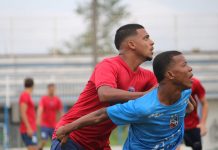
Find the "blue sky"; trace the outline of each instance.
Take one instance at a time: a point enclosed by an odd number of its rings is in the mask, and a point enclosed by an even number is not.
[[[65,40],[75,37],[83,31],[84,23],[83,25],[84,20],[74,12],[75,9],[78,3],[86,5],[88,0],[0,0],[0,54],[11,53],[47,53],[49,48],[55,45],[60,47]],[[216,43],[215,38],[218,38],[215,33],[218,35],[218,30],[215,26],[218,22],[218,0],[184,0],[180,1],[176,0],[137,0],[133,1],[127,0],[123,0],[122,3],[126,4],[128,10],[131,14],[131,16],[123,21],[124,23],[133,22],[137,22],[143,24],[148,28],[149,32],[156,40],[156,47],[166,49],[181,48],[188,49],[192,48],[213,49],[218,49],[218,45]],[[195,31],[190,30],[192,38],[196,39],[196,41],[188,40],[184,40],[185,36],[184,33],[188,25],[191,24],[190,26],[197,26],[196,22],[199,22],[199,26],[201,29]],[[175,33],[171,27],[174,21],[173,16],[180,14],[179,21],[179,30]],[[58,29],[57,33],[53,30],[55,21],[54,17],[58,17],[57,25]],[[205,35],[198,39],[195,37],[199,37],[199,30]],[[201,41],[205,41],[205,36],[210,40],[203,45]],[[200,18],[200,15],[206,21],[198,19],[196,21],[191,18]],[[194,16],[189,19],[185,17],[190,14]],[[22,17],[27,17],[29,21],[22,20]],[[177,43],[174,36],[178,36]],[[10,20],[11,15],[13,19],[10,23]],[[70,32],[65,30],[70,30],[75,29]],[[33,15],[33,20],[30,19]]]

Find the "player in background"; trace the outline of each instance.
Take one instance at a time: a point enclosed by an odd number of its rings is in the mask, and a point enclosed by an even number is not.
[[[116,103],[121,103],[126,102],[131,99],[135,99],[144,95],[146,90],[147,91],[156,85],[157,83],[156,79],[154,75],[151,71],[141,68],[140,65],[146,61],[152,60],[153,52],[153,48],[154,42],[151,40],[149,35],[143,26],[138,24],[129,24],[122,26],[116,31],[115,38],[114,42],[116,47],[119,51],[119,55],[110,58],[106,58],[98,64],[96,66],[91,76],[84,89],[80,95],[77,101],[71,109],[62,117],[60,121],[56,127],[56,130],[62,126],[66,124],[70,123],[83,116],[90,113],[103,108],[107,107]],[[68,142],[67,143],[71,149],[102,150],[110,150],[109,139],[110,135],[112,131],[116,126],[110,119],[106,121],[94,126],[89,126],[71,133],[70,133]],[[51,148],[55,150],[57,145],[60,145],[60,141],[56,139],[55,131],[53,135],[53,140]]]
[[[158,81],[159,86],[138,99],[129,101],[123,104],[118,104],[95,111],[59,128],[56,133],[58,138],[61,142],[61,146],[63,150],[74,149],[67,144],[65,145],[68,139],[69,134],[84,127],[97,124],[107,120],[112,120],[117,125],[123,125],[130,124],[128,136],[123,148],[125,150],[151,150],[156,149],[175,150],[178,145],[182,141],[184,132],[184,118],[187,110],[189,112],[195,108],[189,101],[191,93],[192,81],[192,68],[187,63],[181,52],[175,51],[168,51],[157,55],[154,60],[153,65],[153,69]],[[55,150],[60,150],[57,145]]]
[[[202,146],[201,137],[206,135],[207,131],[206,127],[206,123],[208,112],[208,104],[207,100],[205,96],[206,94],[205,89],[200,81],[195,77],[193,77],[192,80],[193,80],[192,91],[192,96],[195,100],[196,102],[201,104],[201,106],[202,106],[200,110],[201,118],[199,118],[197,110],[199,109],[195,108],[193,112],[186,116],[185,121],[185,128],[184,141],[186,146],[190,146],[193,150],[202,150]]]
[[[51,83],[47,85],[47,94],[44,96],[42,96],[41,100],[40,100],[37,112],[37,124],[40,128],[40,132],[41,140],[39,147],[40,150],[44,149],[43,148],[46,144],[47,140],[52,138],[52,135],[57,122],[58,122],[60,118],[63,114],[63,108],[62,103],[59,97],[57,96],[56,95],[56,88],[55,84]]]
[[[32,99],[31,95],[33,91],[34,86],[34,82],[32,78],[26,78],[24,81],[24,90],[21,94],[19,100],[20,115],[21,119],[20,127],[20,131],[22,139],[28,150],[37,150],[37,142],[36,129],[37,131],[36,122],[36,114],[33,100]]]

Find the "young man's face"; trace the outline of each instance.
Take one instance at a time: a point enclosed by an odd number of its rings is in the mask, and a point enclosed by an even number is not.
[[[136,32],[137,30],[137,35],[135,35],[132,39],[135,45],[135,48],[134,49],[136,53],[139,57],[141,57],[146,60],[152,60],[153,54],[153,48],[154,42],[150,39],[149,34],[144,30],[146,29],[137,29]]]
[[[48,89],[48,95],[52,96],[55,95],[56,88],[54,87],[56,86],[49,86]]]
[[[192,68],[189,66],[188,65],[186,60],[184,56],[182,54],[180,55],[174,56],[173,59],[172,65],[170,65],[170,69],[172,73],[173,77],[173,82],[182,88],[182,89],[186,89],[191,88],[192,84],[192,79],[191,79],[193,75],[192,72]]]

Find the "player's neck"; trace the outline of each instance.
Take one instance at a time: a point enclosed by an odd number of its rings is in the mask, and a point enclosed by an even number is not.
[[[169,85],[165,83],[161,83],[158,88],[158,98],[162,104],[163,103],[165,105],[171,105],[175,103],[180,99],[181,95],[181,93],[182,91],[174,86],[173,86],[169,84]]]
[[[48,97],[54,97],[54,94],[48,94]]]
[[[32,93],[32,89],[30,88],[25,88],[25,92],[28,92],[26,93],[31,94]]]
[[[139,59],[140,58],[133,57],[135,56],[130,54],[128,55],[129,54],[124,54],[120,53],[120,55],[119,55],[128,66],[129,66],[132,71],[136,71],[137,69],[144,61]]]

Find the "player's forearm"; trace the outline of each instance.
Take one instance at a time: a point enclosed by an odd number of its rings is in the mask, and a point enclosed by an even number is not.
[[[208,103],[205,99],[204,102],[202,104],[202,116],[200,122],[206,124],[207,117],[208,113]]]
[[[107,116],[106,108],[103,108],[101,109],[86,115],[82,117],[71,123],[64,126],[65,131],[64,131],[66,134],[72,132],[72,131],[80,129],[84,127],[97,124],[102,122],[108,119],[109,119],[108,114]]]
[[[41,118],[42,112],[41,108],[38,108],[37,113],[37,124],[40,125],[41,123]]]
[[[189,101],[188,100],[188,104],[186,108],[186,113],[189,114],[194,110],[194,108],[193,104]]]
[[[98,90],[98,93],[100,101],[104,102],[117,103],[122,102],[126,102],[132,99],[135,99],[140,97],[144,95],[146,93],[144,92],[131,92],[119,89],[117,89],[109,87],[103,87]]]
[[[26,113],[21,111],[21,118],[24,123],[26,127],[27,128],[31,128],[31,127],[27,118]]]

